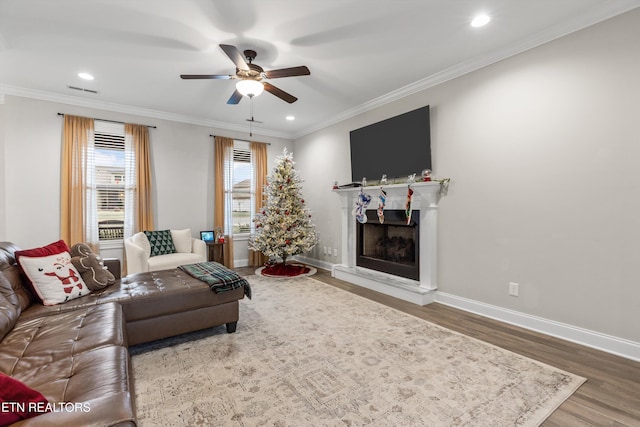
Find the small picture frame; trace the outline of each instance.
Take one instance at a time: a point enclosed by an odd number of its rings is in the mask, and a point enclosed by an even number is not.
[[[213,230],[209,231],[200,231],[200,239],[206,242],[212,241],[211,242],[215,241],[215,234]]]

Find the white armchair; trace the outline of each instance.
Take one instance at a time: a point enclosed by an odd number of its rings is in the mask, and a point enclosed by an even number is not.
[[[126,256],[127,274],[132,274],[142,272],[162,270],[175,268],[181,265],[203,262],[207,262],[207,247],[204,241],[192,237],[190,228],[183,230],[171,230],[171,235],[176,251],[177,252],[163,255],[151,256],[151,246],[147,237],[142,231],[124,240]]]

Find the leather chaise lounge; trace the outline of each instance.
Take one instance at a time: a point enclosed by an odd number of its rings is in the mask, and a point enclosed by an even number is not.
[[[21,249],[11,243],[0,241],[0,372],[39,392],[50,402],[74,404],[77,410],[66,410],[49,412],[11,424],[17,426],[91,426],[136,426],[135,404],[128,346],[151,341],[205,328],[226,324],[227,332],[234,333],[239,315],[239,300],[245,296],[243,287],[226,292],[215,293],[203,282],[178,269],[173,269],[135,274],[116,280],[115,284],[60,305],[46,306],[38,302],[29,290],[15,258],[15,251]],[[119,261],[115,273],[119,276]]]

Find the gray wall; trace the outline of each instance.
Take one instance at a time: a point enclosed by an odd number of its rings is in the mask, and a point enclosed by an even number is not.
[[[7,160],[5,153],[4,142],[4,96],[0,94],[0,203],[0,237],[4,236],[6,232],[5,209],[6,176],[5,171]]]
[[[296,166],[305,182],[303,190],[319,231],[322,246],[339,247],[340,238],[338,197],[330,191],[333,181],[350,182],[348,131],[429,104],[432,108],[432,145],[435,175],[452,179],[449,195],[440,204],[438,277],[440,291],[640,343],[640,289],[637,263],[640,258],[640,184],[637,174],[640,152],[639,104],[640,94],[640,10],[636,10],[483,69],[384,106],[291,142],[268,137],[255,139],[273,143],[268,153],[270,164],[285,145],[294,151]],[[213,226],[213,144],[208,135],[217,129],[7,95],[0,102],[0,240],[11,240],[24,247],[40,246],[59,239],[60,148],[62,121],[57,112],[157,125],[151,133],[157,228],[190,228],[195,232]],[[507,296],[508,281],[521,283],[519,298]],[[338,262],[339,257],[321,255],[317,249],[310,255],[327,264]],[[246,140],[246,134],[220,130],[225,135]],[[246,256],[242,244],[236,244],[236,260]]]
[[[12,241],[24,248],[45,245],[60,238],[60,162],[63,118],[56,113],[63,113],[158,126],[150,131],[151,154],[154,188],[154,210],[157,229],[177,229],[190,228],[195,238],[200,230],[213,229],[213,193],[214,189],[213,140],[209,135],[216,134],[247,140],[248,134],[182,123],[13,96],[6,96],[0,109],[0,145],[2,160],[0,167],[0,191],[0,240]],[[272,143],[268,150],[269,166],[285,146],[286,140],[255,135],[254,140]],[[241,263],[248,259],[246,241],[235,244],[236,259]],[[102,255],[121,257],[122,249],[110,250],[102,250]]]
[[[638,176],[640,157],[640,45],[640,10],[636,10],[480,70],[381,107],[296,140],[295,155],[321,238],[320,246],[339,246],[340,238],[338,197],[330,191],[332,181],[350,182],[348,131],[429,104],[431,108],[433,170],[436,176],[452,178],[449,195],[441,201],[438,232],[439,257],[438,262],[439,290],[450,294],[634,341],[640,342],[638,318],[640,311],[640,180]],[[520,297],[508,297],[508,282],[520,283]],[[311,256],[325,262],[336,263],[338,258],[314,252]]]

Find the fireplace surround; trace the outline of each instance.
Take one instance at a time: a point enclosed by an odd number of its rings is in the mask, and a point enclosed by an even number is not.
[[[420,254],[419,247],[419,212],[414,212],[410,221],[407,221],[405,210],[394,209],[385,211],[383,224],[378,221],[377,211],[371,210],[366,211],[367,222],[356,224],[356,265],[378,271],[410,279],[419,280],[419,258]]]
[[[425,305],[434,301],[437,288],[436,262],[437,258],[437,217],[440,194],[440,184],[436,182],[417,182],[410,185],[413,191],[412,210],[412,219],[417,218],[419,222],[419,233],[417,237],[418,257],[416,258],[418,266],[418,278],[409,278],[373,269],[357,264],[357,233],[358,223],[352,213],[356,201],[361,190],[373,197],[370,208],[377,208],[377,197],[381,187],[375,186],[337,189],[333,191],[340,197],[341,207],[341,256],[340,263],[332,267],[332,275],[339,279],[421,305]],[[383,186],[386,193],[385,222],[387,222],[387,213],[396,210],[404,212],[407,198],[408,184],[394,184]],[[367,222],[376,222],[378,217],[368,217]]]

